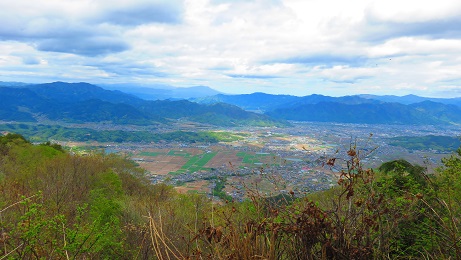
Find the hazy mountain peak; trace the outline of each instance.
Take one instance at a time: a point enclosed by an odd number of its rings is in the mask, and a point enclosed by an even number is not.
[[[9,87],[20,87],[28,85],[30,85],[29,83],[17,82],[8,82],[0,81],[0,86]]]
[[[99,86],[101,86],[105,89],[113,90],[117,90],[134,95],[140,98],[147,100],[155,100],[178,99],[184,99],[197,98],[215,95],[222,93],[207,86],[201,86],[203,85],[188,87],[176,87],[168,85],[158,84],[148,85],[126,84],[103,84]]]

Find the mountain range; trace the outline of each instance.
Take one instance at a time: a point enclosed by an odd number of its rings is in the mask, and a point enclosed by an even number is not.
[[[57,121],[81,123],[86,122],[107,122],[117,124],[134,124],[138,125],[159,124],[167,124],[181,120],[220,126],[283,126],[288,124],[286,120],[305,121],[376,124],[429,124],[434,125],[461,124],[461,98],[444,99],[440,98],[426,98],[413,95],[396,96],[356,95],[351,96],[335,97],[314,94],[302,97],[287,95],[274,95],[262,93],[235,95],[227,95],[202,86],[179,90],[166,85],[164,89],[149,89],[128,85],[110,85],[107,89],[88,83],[71,83],[59,82],[40,84],[31,84],[12,82],[0,82],[0,121],[35,121],[39,118]],[[145,94],[151,97],[144,99],[140,97]],[[153,93],[163,93],[156,98]],[[124,88],[133,93],[125,93]],[[185,99],[180,99],[181,94]]]
[[[231,95],[219,94],[214,96],[192,99],[196,102],[204,104],[212,104],[216,102],[229,103],[250,111],[256,111],[270,116],[277,119],[300,121],[335,122],[348,123],[383,124],[416,124],[421,125],[426,124],[437,125],[461,123],[461,98],[446,99],[438,98],[427,98],[411,95],[399,97],[393,96],[355,95],[351,96],[335,97],[314,94],[302,97],[287,95],[274,95],[262,93],[252,93],[254,94]]]
[[[246,111],[234,105],[219,103],[206,105],[184,100],[173,101],[169,100],[144,100],[133,95],[114,90],[106,90],[100,87],[87,83],[75,83],[55,82],[53,83],[0,87],[0,96],[2,100],[0,107],[0,120],[7,121],[24,121],[35,122],[39,118],[45,118],[50,120],[75,123],[96,122],[105,122],[117,124],[132,124],[137,125],[160,124],[167,124],[179,120],[189,121],[221,126],[282,126],[288,124],[283,120],[275,120],[266,115]]]
[[[140,98],[147,100],[163,100],[168,99],[172,100],[185,99],[198,98],[216,95],[221,93],[211,88],[206,86],[200,86],[186,87],[180,88],[167,85],[142,85],[142,86],[130,84],[101,84],[97,85],[105,89],[110,90],[116,90],[131,94]]]
[[[379,95],[368,95],[362,94],[364,95],[357,95],[360,97],[368,99],[372,99],[381,101],[386,102],[394,102],[408,105],[410,104],[419,103],[425,101],[430,101],[438,103],[455,105],[461,107],[461,98],[434,98],[422,97],[414,95],[397,96],[391,95],[377,96]]]

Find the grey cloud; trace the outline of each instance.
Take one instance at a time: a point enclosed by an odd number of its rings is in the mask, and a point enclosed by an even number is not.
[[[176,24],[182,22],[183,8],[182,2],[178,1],[154,1],[136,5],[134,1],[134,4],[127,8],[122,8],[109,11],[98,18],[98,22],[103,22],[125,26],[134,26],[151,23],[157,23]]]
[[[355,84],[365,79],[370,79],[373,77],[365,76],[363,77],[357,77],[349,79],[344,80],[336,79],[326,78],[322,78],[326,81],[329,81],[334,83],[343,84]]]
[[[302,55],[279,60],[275,61],[271,61],[271,63],[275,62],[279,63],[298,64],[302,64],[314,66],[320,66],[331,67],[337,65],[342,65],[346,64],[352,67],[362,65],[367,61],[367,58],[359,56],[344,56],[325,54],[317,54],[315,55],[308,55],[304,56]]]
[[[461,86],[461,77],[457,78],[454,78],[441,80],[438,82],[443,83],[447,83],[459,85]]]
[[[74,23],[53,17],[40,19],[40,23],[36,23],[33,19],[29,21],[25,21],[21,23],[15,23],[15,26],[10,28],[0,27],[0,40],[13,40],[27,43],[41,51],[54,52],[69,53],[86,56],[91,56],[106,55],[111,53],[125,51],[130,47],[127,43],[116,34],[116,31],[112,30],[106,25],[89,24],[79,23]]]
[[[434,96],[447,97],[451,98],[456,97],[461,97],[461,84],[457,84],[459,85],[452,85],[453,87],[449,89],[442,89],[444,90],[434,89],[436,90],[431,92],[434,94],[436,95]]]
[[[37,41],[37,49],[41,51],[56,52],[69,53],[86,56],[92,56],[105,55],[116,52],[121,52],[129,49],[129,45],[125,43],[125,42],[114,37],[81,37],[83,38],[78,37],[66,38],[59,38]]]
[[[169,76],[169,74],[159,71],[155,68],[150,65],[136,63],[124,62],[101,62],[97,63],[89,63],[85,65],[95,67],[106,72],[118,75],[119,76],[127,76],[131,77],[142,76],[149,76],[154,77],[161,78]]]
[[[0,26],[0,39],[3,40],[30,41],[40,39],[60,38],[71,37],[75,35],[81,37],[85,36],[100,35],[101,32],[98,26],[90,25],[80,22],[71,22],[63,17],[32,17],[30,18],[18,17],[11,20],[0,19],[0,22],[5,23],[4,26]]]
[[[217,66],[209,68],[209,70],[216,71],[227,71],[232,70],[232,66]]]
[[[421,22],[393,22],[380,20],[368,15],[361,27],[363,34],[361,38],[366,41],[375,42],[383,42],[390,39],[407,36],[421,36],[434,39],[461,39],[461,17],[456,17],[438,20],[434,20]]]
[[[348,80],[335,80],[329,79],[325,79],[323,80],[328,81],[339,84],[354,84],[358,81],[352,79]]]
[[[246,3],[257,2],[257,0],[211,0],[211,3],[214,4],[229,4],[242,3]],[[279,5],[283,3],[282,2],[281,0],[267,0],[262,3],[266,4],[275,4]]]
[[[226,74],[226,76],[228,76],[232,78],[239,78],[256,79],[267,79],[280,78],[279,76],[269,75],[262,75],[244,74]]]
[[[30,56],[26,56],[28,57],[22,57],[23,63],[23,64],[28,65],[35,65],[40,64],[40,60],[38,58]]]

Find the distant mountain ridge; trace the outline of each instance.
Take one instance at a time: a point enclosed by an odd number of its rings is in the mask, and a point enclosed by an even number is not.
[[[434,98],[422,97],[414,95],[398,96],[387,95],[383,96],[364,94],[338,97],[334,97],[316,94],[301,97],[289,95],[278,95],[257,92],[250,94],[239,94],[235,95],[221,94],[199,98],[190,99],[198,103],[209,104],[220,102],[229,103],[240,107],[247,110],[255,110],[270,111],[279,108],[293,107],[294,106],[304,104],[316,104],[320,102],[332,102],[350,104],[373,103],[398,103],[406,105],[428,101],[450,105],[455,105],[461,107],[461,98]]]
[[[333,97],[315,94],[307,96],[301,97],[286,95],[273,95],[261,93],[252,93],[254,94],[231,95],[224,95],[222,94],[194,100],[198,102],[210,104],[214,102],[223,102],[232,104],[247,110],[258,111],[275,118],[288,120],[303,121],[337,122],[350,123],[389,124],[461,124],[461,98],[447,99],[427,98],[411,95],[401,97],[391,96],[358,95],[338,97]]]
[[[235,106],[225,104],[203,105],[184,100],[180,101],[149,101],[141,99],[129,94],[118,91],[106,90],[88,83],[76,83],[54,82],[42,84],[30,85],[18,87],[0,87],[0,98],[7,101],[0,104],[0,120],[9,121],[26,121],[35,122],[37,117],[45,117],[51,120],[80,123],[87,122],[108,122],[116,124],[135,124],[142,125],[160,123],[164,124],[174,120],[181,119],[214,125],[229,126],[239,125],[262,126],[287,125],[283,120],[273,120],[268,116],[249,112]]]
[[[274,95],[258,92],[251,94],[231,95],[221,94],[200,98],[190,99],[193,101],[203,104],[211,104],[220,102],[235,105],[243,109],[253,111],[265,111],[270,110],[281,105],[296,101],[299,97],[287,95]]]
[[[375,104],[369,103],[355,104],[351,104],[328,102],[321,102],[314,104],[306,104],[290,108],[280,108],[266,113],[273,117],[282,119],[300,121],[332,122],[349,123],[378,124],[443,124],[450,123],[439,119],[405,105],[397,103],[389,103]]]
[[[28,85],[32,85],[30,83],[16,82],[10,82],[0,81],[0,86],[13,87],[19,87]]]
[[[411,95],[401,97],[393,96],[357,95],[338,97],[333,97],[316,94],[302,97],[287,95],[273,95],[259,92],[251,94],[233,95],[219,94],[187,100],[144,100],[134,95],[115,90],[109,90],[87,83],[52,82],[52,83],[26,85],[15,83],[10,86],[0,86],[0,121],[35,121],[39,118],[47,118],[51,120],[70,122],[110,122],[116,124],[166,124],[175,120],[182,120],[221,126],[287,126],[286,120],[376,124],[426,124],[439,125],[450,124],[461,125],[461,98],[446,99],[436,98],[427,98]],[[191,89],[208,91],[207,88],[198,87]],[[253,110],[259,113],[248,112]]]
[[[149,86],[130,84],[100,84],[99,86],[105,89],[110,90],[116,90],[124,92],[146,100],[159,100],[174,99],[172,100],[181,99],[186,99],[199,98],[203,97],[217,95],[222,93],[211,88],[206,86],[202,86],[182,87],[182,88],[165,85],[157,85]]]
[[[356,95],[363,98],[377,100],[385,102],[394,102],[403,104],[407,105],[411,104],[418,103],[425,101],[430,101],[444,104],[455,105],[459,107],[461,107],[461,98],[434,98],[422,97],[414,95],[397,96],[389,95],[382,96],[374,95],[363,94],[361,95]]]

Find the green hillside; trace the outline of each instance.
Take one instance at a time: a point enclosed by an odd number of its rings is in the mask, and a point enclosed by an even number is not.
[[[418,137],[414,136],[408,136],[396,137],[392,138],[389,144],[395,146],[400,146],[412,150],[418,150],[429,149],[436,150],[442,152],[446,152],[450,153],[456,151],[461,145],[461,141],[459,137],[443,136],[439,136],[429,135],[427,136],[422,136]]]
[[[461,239],[461,150],[443,160],[444,166],[432,175],[427,175],[423,167],[400,160],[385,163],[376,170],[362,168],[360,152],[353,147],[346,153],[346,168],[341,168],[337,186],[325,191],[309,194],[298,194],[295,190],[273,198],[266,198],[254,188],[246,190],[247,200],[240,202],[213,203],[205,194],[177,194],[171,186],[150,184],[147,174],[132,162],[112,154],[91,153],[86,155],[69,154],[58,145],[49,143],[33,145],[19,134],[0,135],[0,232],[0,258],[5,259],[197,259],[205,256],[211,259],[252,259],[255,255],[262,259],[457,259],[461,257],[459,246]],[[208,194],[227,199],[231,199],[224,191],[226,180],[216,178]],[[201,166],[215,155],[208,154],[200,158],[191,157],[190,167]],[[330,159],[325,162],[326,167],[341,167]]]
[[[127,142],[146,143],[163,141],[174,142],[197,143],[211,143],[235,141],[241,138],[235,134],[224,132],[216,132],[208,131],[196,132],[176,131],[161,133],[154,133],[150,131],[133,131],[111,130],[97,130],[86,128],[68,128],[55,125],[17,124],[0,124],[0,131],[19,133],[34,142],[46,142],[50,140],[63,141],[70,141],[85,142],[89,141],[106,142],[118,142],[116,143]]]
[[[56,82],[18,87],[0,87],[0,97],[5,101],[0,106],[0,119],[5,121],[34,122],[39,118],[68,123],[105,122],[115,124],[144,125],[157,124],[169,124],[173,121],[182,120],[220,126],[280,126],[289,125],[283,120],[276,120],[267,116],[246,111],[236,106],[224,104],[204,105],[184,100],[174,101],[167,100],[147,101],[123,92],[106,90],[88,83],[77,83]]]

